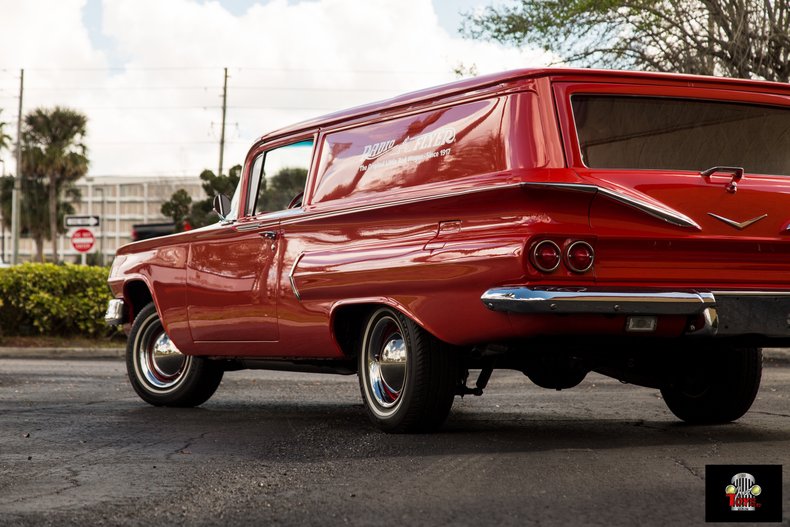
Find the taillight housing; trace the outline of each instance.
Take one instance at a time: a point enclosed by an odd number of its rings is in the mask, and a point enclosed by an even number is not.
[[[535,244],[532,248],[530,254],[531,264],[541,272],[548,273],[555,271],[559,266],[562,258],[562,254],[558,245],[554,242],[550,240],[543,240]]]
[[[588,271],[592,268],[594,261],[594,251],[591,245],[583,241],[577,241],[572,243],[567,247],[565,257],[565,264],[570,271],[577,273],[583,273]]]

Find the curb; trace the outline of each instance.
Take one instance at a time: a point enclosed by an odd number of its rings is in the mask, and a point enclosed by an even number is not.
[[[32,359],[89,360],[101,359],[122,360],[125,356],[125,348],[59,348],[45,347],[31,348],[9,347],[0,347],[0,359],[6,358],[11,359]],[[764,363],[766,366],[790,364],[790,348],[763,348]]]
[[[125,348],[64,348],[42,347],[25,348],[17,347],[0,347],[0,359],[6,358],[11,359],[38,359],[83,360],[108,359],[119,360],[124,358],[125,354]]]
[[[764,348],[763,351],[764,364],[769,366],[773,364],[790,364],[790,348]]]

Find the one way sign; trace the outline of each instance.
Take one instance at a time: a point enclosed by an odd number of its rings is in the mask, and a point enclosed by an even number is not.
[[[95,215],[77,216],[79,215],[66,215],[64,218],[64,225],[67,229],[69,228],[84,227],[95,227],[99,226],[100,222],[100,217]]]

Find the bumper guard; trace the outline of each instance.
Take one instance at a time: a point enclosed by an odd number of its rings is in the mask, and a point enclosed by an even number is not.
[[[112,326],[120,325],[126,322],[126,307],[124,301],[121,299],[113,299],[109,301],[104,318],[106,324]]]

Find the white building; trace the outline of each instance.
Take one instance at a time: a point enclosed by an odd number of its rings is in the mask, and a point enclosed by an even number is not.
[[[177,189],[185,189],[194,201],[208,198],[202,188],[200,179],[196,177],[130,177],[125,178],[111,177],[90,177],[81,179],[76,185],[81,192],[81,200],[74,204],[76,215],[97,215],[101,217],[101,226],[95,230],[97,251],[101,248],[104,255],[104,262],[109,264],[117,248],[131,241],[132,224],[151,223],[172,221],[160,214],[162,203],[168,200]],[[62,260],[76,262],[80,260],[80,254],[72,248],[67,236],[59,235],[59,252]],[[22,237],[19,244],[19,262],[29,261],[35,258],[36,251],[34,240]],[[12,243],[11,233],[5,228],[2,237],[2,260],[8,263],[11,259]],[[44,249],[45,258],[51,259],[51,243],[45,240]]]

